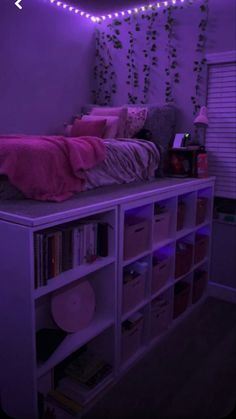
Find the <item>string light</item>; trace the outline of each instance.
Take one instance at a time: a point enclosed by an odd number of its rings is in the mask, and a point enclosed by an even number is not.
[[[145,12],[149,13],[151,9],[152,10],[158,9],[162,7],[166,8],[171,5],[176,5],[184,3],[185,0],[163,0],[159,2],[153,4],[149,4],[138,7],[133,7],[135,8],[120,11],[116,11],[116,12],[98,16],[92,15],[91,14],[79,9],[72,6],[63,1],[53,0],[48,1],[52,4],[79,15],[91,20],[94,23],[105,21],[107,18],[112,19],[128,16],[141,12]]]

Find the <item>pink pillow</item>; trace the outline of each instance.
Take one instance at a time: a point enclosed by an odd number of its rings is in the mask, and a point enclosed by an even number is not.
[[[103,137],[104,139],[111,138],[116,138],[117,136],[119,125],[119,117],[117,116],[108,116],[88,115],[84,115],[82,118],[82,120],[90,121],[103,120],[105,116],[106,118],[106,125],[105,132]]]
[[[76,119],[73,124],[70,134],[71,137],[90,136],[94,136],[96,137],[103,138],[106,126],[106,119],[103,119],[95,121],[87,121],[80,119]]]
[[[91,114],[91,115],[108,116],[117,116],[119,119],[119,126],[117,136],[121,138],[124,137],[127,117],[127,108],[125,107],[96,107],[92,109]]]

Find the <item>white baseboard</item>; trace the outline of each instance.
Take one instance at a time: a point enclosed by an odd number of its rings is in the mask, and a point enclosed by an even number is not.
[[[219,284],[220,283],[209,282],[208,287],[208,295],[222,300],[236,304],[236,289]]]

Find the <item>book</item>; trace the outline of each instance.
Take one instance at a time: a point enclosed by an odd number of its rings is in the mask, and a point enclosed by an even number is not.
[[[112,366],[108,363],[91,352],[86,351],[81,353],[78,357],[67,366],[65,370],[65,374],[66,374],[74,379],[82,385],[83,384],[85,388],[89,388],[93,387],[97,384],[111,372]]]
[[[110,374],[106,377],[100,382],[92,389],[87,389],[82,386],[77,382],[69,377],[65,377],[61,379],[59,383],[58,390],[66,396],[77,402],[83,406],[84,406],[90,402],[104,389],[110,384],[112,379],[112,375]]]
[[[54,390],[49,392],[47,396],[47,400],[52,401],[57,404],[60,408],[61,407],[71,414],[75,416],[77,416],[82,410],[83,409],[81,405],[70,398],[66,396],[58,390],[56,389]]]

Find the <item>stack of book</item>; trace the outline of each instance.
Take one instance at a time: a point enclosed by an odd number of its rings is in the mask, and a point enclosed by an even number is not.
[[[65,225],[54,228],[40,231],[35,233],[34,240],[35,288],[42,286],[47,285],[48,280],[58,275],[62,272],[69,270],[77,266],[95,261],[99,257],[104,257],[108,256],[108,223],[104,223],[96,221],[83,221]]]
[[[64,377],[60,379],[56,389],[48,394],[49,399],[61,404],[61,407],[67,409],[74,410],[74,414],[78,412],[87,405],[103,390],[112,382],[112,366],[108,363],[96,355],[88,351],[82,353],[66,367]]]

